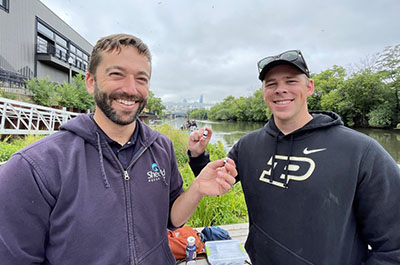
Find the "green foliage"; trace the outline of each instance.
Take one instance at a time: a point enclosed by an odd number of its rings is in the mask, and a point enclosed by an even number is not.
[[[266,105],[264,101],[263,96],[262,90],[261,88],[257,90],[256,90],[253,95],[249,97],[249,117],[248,121],[265,122],[270,115],[266,112]]]
[[[204,108],[198,108],[200,109],[195,109],[188,111],[188,115],[190,118],[190,119],[207,120],[208,118],[208,111]]]
[[[79,73],[79,74],[74,76],[72,79],[72,86],[75,91],[76,94],[78,99],[74,107],[83,110],[92,110],[92,112],[95,108],[95,102],[93,96],[88,92],[85,81],[85,76]]]
[[[177,129],[172,128],[171,126],[167,124],[163,124],[163,125],[153,128],[154,129],[171,139],[172,143],[173,143],[176,154],[177,163],[179,168],[183,167],[185,164],[189,162],[188,155],[187,156],[188,144],[188,136],[190,135],[182,133]]]
[[[0,97],[6,98],[8,99],[15,100],[17,99],[17,95],[16,94],[5,91],[2,89],[0,89]]]
[[[167,108],[162,104],[162,102],[161,98],[157,97],[155,97],[154,93],[151,91],[149,91],[148,99],[146,107],[148,109],[150,113],[154,113],[159,116],[163,116],[163,110]]]
[[[28,135],[23,138],[12,138],[8,137],[3,140],[4,141],[0,141],[0,162],[2,162],[6,161],[15,153],[26,146],[44,137],[40,135]]]
[[[314,93],[308,100],[308,106],[310,110],[319,110],[324,109],[322,101],[324,100],[323,97],[328,94],[332,95],[343,87],[345,79],[346,73],[344,68],[336,66],[333,66],[332,68],[322,72],[316,75],[312,75],[312,79],[314,80],[314,84],[315,88]]]
[[[35,103],[39,105],[46,106],[54,106],[58,105],[59,99],[59,97],[56,91],[56,84],[52,82],[49,81],[49,77],[47,75],[47,77],[43,79],[39,79],[33,78],[31,79],[26,81],[27,86],[29,90],[32,94],[32,97]]]
[[[83,110],[87,110],[89,109],[94,110],[95,105],[94,101],[93,96],[88,93],[85,83],[85,79],[82,74],[78,74],[72,78],[72,82],[70,83],[65,82],[61,85],[49,81],[47,77],[43,79],[38,79],[34,78],[27,81],[28,90],[32,92],[32,97],[35,103],[39,105],[46,106],[58,106],[69,107],[78,109]]]
[[[79,100],[78,95],[72,85],[68,83],[64,82],[64,84],[62,85],[56,85],[56,90],[59,96],[59,99],[58,104],[62,106],[67,107],[73,108],[78,106],[79,104],[78,105]]]
[[[208,119],[215,120],[222,120],[245,121],[251,121],[262,122],[266,121],[268,117],[266,114],[266,106],[264,102],[262,93],[262,89],[257,89],[252,96],[235,98],[231,96],[226,97],[221,103],[218,103],[211,108],[207,113]]]
[[[371,127],[386,128],[390,126],[391,124],[391,119],[395,114],[392,105],[386,103],[386,104],[379,105],[378,107],[373,110],[368,114],[369,118],[369,124]]]

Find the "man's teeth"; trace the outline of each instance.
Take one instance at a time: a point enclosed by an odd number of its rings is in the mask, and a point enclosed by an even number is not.
[[[292,101],[290,100],[286,100],[284,101],[276,101],[276,104],[281,105],[288,104]]]
[[[123,104],[128,105],[133,105],[137,102],[135,101],[131,101],[119,99],[116,100],[116,101]]]

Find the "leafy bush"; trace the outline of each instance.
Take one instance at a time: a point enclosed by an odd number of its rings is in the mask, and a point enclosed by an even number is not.
[[[44,106],[58,106],[69,107],[78,109],[83,110],[94,110],[95,104],[93,96],[88,93],[85,83],[85,79],[82,74],[78,74],[72,78],[72,82],[70,83],[65,82],[61,85],[49,81],[48,76],[44,79],[38,79],[34,78],[27,81],[28,90],[32,92],[32,97],[36,104]]]
[[[369,116],[369,120],[368,122],[371,127],[376,127],[383,128],[390,127],[391,123],[392,123],[391,118],[394,114],[394,111],[390,104],[382,104],[370,112],[368,116]]]
[[[43,79],[39,79],[33,78],[27,81],[26,82],[28,89],[32,94],[32,97],[35,102],[39,105],[46,106],[54,106],[58,105],[59,100],[59,96],[57,92],[56,91],[56,84],[52,82],[49,81],[49,77],[47,75],[47,77]]]
[[[79,106],[79,99],[75,89],[74,88],[71,84],[64,82],[63,86],[59,84],[56,86],[56,90],[59,96],[59,105],[72,108]]]
[[[11,139],[10,137],[5,138],[3,141],[0,141],[0,162],[2,162],[6,161],[15,153],[26,146],[44,137],[45,136],[39,135],[28,135],[23,138],[19,138],[21,137]]]

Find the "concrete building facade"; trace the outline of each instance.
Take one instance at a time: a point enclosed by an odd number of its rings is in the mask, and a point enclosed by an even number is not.
[[[6,78],[19,78],[28,79],[33,77],[42,78],[48,77],[50,81],[61,83],[69,80],[70,74],[85,73],[88,66],[89,56],[93,47],[90,43],[60,18],[39,0],[0,0],[0,81]]]

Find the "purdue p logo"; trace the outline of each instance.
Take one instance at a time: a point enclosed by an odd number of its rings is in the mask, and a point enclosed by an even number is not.
[[[286,188],[290,180],[303,181],[310,177],[313,172],[315,168],[315,163],[312,159],[305,157],[291,157],[288,166],[288,175],[286,183],[284,183],[286,171],[286,167],[288,156],[276,155],[274,165],[272,165],[272,156],[270,158],[267,164],[270,168],[268,170],[264,170],[260,176],[259,180],[282,188]],[[271,182],[270,178],[272,170],[272,166],[274,167],[274,178]]]

